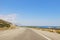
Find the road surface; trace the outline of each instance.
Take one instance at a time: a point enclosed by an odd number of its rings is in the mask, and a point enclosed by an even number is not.
[[[46,38],[43,37],[44,37],[36,33],[37,33],[30,29],[20,30],[20,29],[17,29],[16,31],[14,30],[15,32],[12,31],[10,33],[8,32],[6,33],[5,34],[4,33],[0,36],[0,40],[47,40]],[[23,31],[22,33],[21,31]],[[17,32],[16,32],[17,31]],[[21,33],[20,32],[21,32]],[[4,34],[4,35],[3,35]]]

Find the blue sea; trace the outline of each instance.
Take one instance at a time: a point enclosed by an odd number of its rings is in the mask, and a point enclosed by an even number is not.
[[[60,28],[60,26],[37,26],[35,27],[42,28],[50,28],[48,27],[53,28]]]

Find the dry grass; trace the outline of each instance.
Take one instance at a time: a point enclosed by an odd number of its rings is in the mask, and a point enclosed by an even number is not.
[[[6,30],[15,29],[17,27],[15,26],[13,27],[8,27],[10,28],[4,27],[5,28],[0,28],[0,32],[2,30]]]
[[[60,35],[60,30],[55,30],[57,34],[58,32]]]
[[[41,29],[44,31],[55,32],[60,34],[60,30],[48,29]]]
[[[8,29],[15,29],[17,27],[13,26],[15,27],[11,27]]]
[[[41,29],[37,28],[33,28],[37,30],[38,30],[46,31],[58,33],[60,34],[60,30],[49,29],[45,29],[39,28]]]
[[[0,30],[7,30],[9,28],[0,28]]]

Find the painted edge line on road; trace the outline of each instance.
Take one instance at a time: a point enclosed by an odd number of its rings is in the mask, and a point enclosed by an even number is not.
[[[32,29],[33,31],[42,36],[48,40],[52,40],[53,39],[49,38],[41,33],[37,32],[36,31]]]
[[[40,35],[49,40],[53,40],[49,38],[41,33],[40,34]]]

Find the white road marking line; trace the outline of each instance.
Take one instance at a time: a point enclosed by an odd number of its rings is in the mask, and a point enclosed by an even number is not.
[[[48,40],[52,40],[53,39],[49,38],[41,33],[37,32],[33,30],[35,32],[41,36],[42,36]]]

